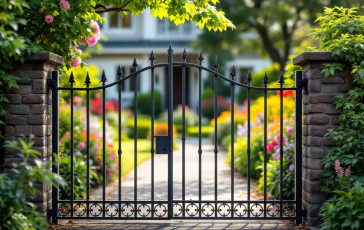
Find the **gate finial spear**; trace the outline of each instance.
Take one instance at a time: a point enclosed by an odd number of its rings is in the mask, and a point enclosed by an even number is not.
[[[186,60],[187,56],[186,49],[184,49],[182,56],[184,63]]]
[[[235,67],[233,64],[230,75],[232,80],[235,80],[236,70],[235,71]]]
[[[218,57],[216,55],[215,59],[214,70],[216,72],[218,72],[219,68]]]
[[[117,80],[120,80],[123,76],[122,70],[120,65],[119,64],[117,71]]]
[[[84,84],[85,84],[87,88],[91,85],[90,76],[89,78],[89,73],[87,72],[86,78]]]
[[[252,76],[250,70],[248,72],[247,79],[248,80],[246,80],[249,86],[250,86],[250,84],[252,81]]]
[[[106,81],[107,83],[107,79],[105,73],[105,72],[103,69],[102,78],[101,76],[101,80],[100,83],[101,81],[104,86]]]
[[[72,70],[68,83],[69,82],[71,86],[72,87],[75,82],[73,72]]]
[[[263,84],[266,88],[269,82],[268,79],[266,72],[265,73],[263,80]]]
[[[284,84],[285,83],[284,78],[283,72],[280,73],[280,78],[278,82],[280,84],[281,88]]]
[[[204,59],[201,52],[200,53],[200,54],[198,58],[199,62],[200,66],[201,65]]]
[[[149,60],[151,61],[151,65],[153,65],[156,58],[155,57],[153,50],[151,51],[153,52],[151,52]]]
[[[138,65],[135,57],[134,58],[132,66],[133,67],[132,70],[134,73],[136,70]]]

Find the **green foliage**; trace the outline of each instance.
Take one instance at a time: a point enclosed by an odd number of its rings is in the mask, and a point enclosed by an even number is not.
[[[6,173],[0,173],[0,229],[10,229],[19,230],[28,229],[32,230],[47,229],[47,223],[44,219],[44,215],[36,211],[36,206],[28,201],[29,197],[33,197],[39,194],[39,190],[33,187],[35,183],[43,182],[49,185],[60,186],[64,186],[65,184],[62,178],[48,170],[50,165],[46,165],[37,159],[40,154],[39,152],[32,149],[32,142],[27,143],[20,138],[19,143],[15,141],[10,142],[6,142],[6,147],[16,150],[19,154],[21,161],[18,165],[15,165],[11,172],[11,177]],[[35,163],[30,164],[30,160]]]
[[[138,110],[139,113],[147,115],[151,115],[152,113],[152,94],[153,93],[149,92],[144,94],[139,94],[137,98]],[[154,96],[154,114],[156,117],[159,116],[162,111],[162,102],[161,95],[159,91],[155,91]]]
[[[324,203],[324,205],[320,210],[323,217],[323,221],[321,225],[321,230],[341,229],[345,229],[360,230],[364,229],[364,224],[363,226],[364,218],[364,186],[360,183],[356,183],[349,191],[336,190],[334,192],[336,195],[331,199]]]
[[[212,99],[214,97],[214,93],[212,89],[208,88],[204,90],[202,94],[202,100],[205,99]]]
[[[186,107],[185,112],[185,118],[186,130],[189,127],[198,125],[198,116],[195,111],[191,110]],[[181,132],[182,130],[182,107],[183,106],[179,107],[173,113],[173,122],[178,132]],[[161,114],[158,120],[160,122],[168,122],[168,113],[166,110],[165,112]]]
[[[151,130],[151,118],[147,118],[141,117],[139,116],[137,120],[137,127],[136,125],[137,131],[137,138],[142,138],[142,139],[150,137],[149,136],[149,134]],[[130,138],[134,138],[135,134],[134,129],[135,125],[134,124],[134,119],[130,119],[126,122],[126,126],[129,139]]]
[[[353,88],[345,95],[341,95],[336,98],[335,106],[343,112],[340,118],[340,123],[337,130],[330,130],[327,135],[333,139],[336,145],[324,159],[325,168],[332,168],[337,159],[344,168],[351,167],[351,173],[352,177],[359,181],[363,180],[364,174],[364,137],[363,133],[364,129],[364,100],[363,102],[364,94],[364,37],[362,33],[364,29],[364,16],[358,14],[358,8],[346,9],[339,6],[334,8],[325,8],[324,16],[318,18],[319,28],[314,29],[312,35],[321,41],[319,50],[327,51],[331,51],[334,58],[341,63],[349,63],[352,69],[351,73],[354,81]],[[338,179],[335,173],[326,173],[326,175],[322,189],[328,193],[332,192],[336,187],[335,183]],[[329,64],[321,71],[328,77],[332,76],[338,71],[342,70],[345,66],[338,64]]]
[[[197,126],[187,127],[187,136],[194,137],[198,137],[199,135],[199,127]],[[201,137],[209,137],[210,133],[212,133],[214,129],[213,127],[209,126],[201,126]]]

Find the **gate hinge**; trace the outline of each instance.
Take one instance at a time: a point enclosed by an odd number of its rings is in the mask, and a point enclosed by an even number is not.
[[[47,91],[50,91],[48,90],[54,87],[57,87],[57,81],[53,79],[47,79],[47,83],[46,81],[47,85]]]
[[[305,78],[303,79],[298,81],[297,84],[298,82],[298,86],[301,90],[303,88],[305,90],[305,94],[308,94],[308,82],[307,78]]]
[[[51,216],[53,218],[55,218],[57,217],[57,210],[55,209],[48,209],[47,212],[47,220],[50,220]]]

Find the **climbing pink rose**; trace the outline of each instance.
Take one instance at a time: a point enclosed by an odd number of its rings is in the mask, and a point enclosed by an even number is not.
[[[49,24],[53,22],[54,18],[52,15],[46,15],[44,19],[47,24]]]
[[[293,130],[290,126],[288,129],[287,127],[286,133],[289,135],[291,135],[293,131]]]
[[[86,41],[85,37],[82,37],[82,44],[85,45],[87,44],[87,39]]]
[[[92,27],[95,31],[96,34],[100,34],[100,31],[99,26],[97,22],[92,22]]]
[[[88,36],[88,38],[87,43],[90,47],[95,45],[98,41],[99,40],[99,36],[97,35],[92,35]]]
[[[45,10],[43,9],[45,8],[40,8],[39,11],[40,14],[43,14]]]
[[[74,59],[71,63],[71,66],[74,67],[78,67],[81,62],[81,59],[80,58],[76,58],[78,59]]]
[[[64,0],[60,0],[60,5],[61,7],[67,9],[65,10],[69,10],[70,9],[70,5],[68,1]]]

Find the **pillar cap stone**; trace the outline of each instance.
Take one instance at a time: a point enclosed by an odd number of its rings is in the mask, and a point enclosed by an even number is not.
[[[309,62],[313,61],[316,62],[334,62],[335,60],[332,56],[332,52],[319,52],[313,51],[315,52],[306,52],[302,53],[294,58],[293,59],[293,64],[296,65],[302,66]]]
[[[64,63],[63,57],[60,56],[56,54],[49,52],[39,52],[29,56],[25,57],[25,62],[31,62],[38,61],[36,62],[42,61],[47,62],[54,65],[54,66],[63,65]]]

